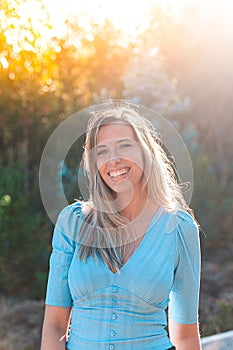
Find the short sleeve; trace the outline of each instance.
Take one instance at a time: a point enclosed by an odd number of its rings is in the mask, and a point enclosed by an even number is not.
[[[170,302],[169,300],[168,316],[174,321],[181,324],[193,324],[198,322],[199,291],[200,285],[200,264],[201,257],[200,250],[199,229],[194,219],[187,213],[182,211],[179,215],[178,220],[178,225],[176,231],[177,264],[174,275],[174,282],[169,296]]]
[[[68,279],[68,275],[71,262],[72,261],[77,241],[74,239],[74,235],[78,228],[77,226],[79,219],[75,213],[69,205],[61,211],[59,215],[54,229],[52,243],[52,252],[50,258],[50,264],[45,303],[52,306],[68,307],[72,307],[72,299],[69,288]]]

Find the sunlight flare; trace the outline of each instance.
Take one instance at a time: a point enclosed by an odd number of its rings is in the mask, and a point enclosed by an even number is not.
[[[0,10],[1,27],[4,31],[8,44],[14,46],[14,52],[18,52],[22,50],[39,52],[46,50],[50,44],[52,38],[63,38],[67,32],[67,23],[76,23],[89,33],[92,24],[103,25],[107,20],[120,32],[125,42],[136,39],[139,34],[149,28],[151,12],[154,6],[160,7],[162,11],[172,13],[177,16],[182,12],[185,3],[190,2],[190,0],[140,0],[136,1],[132,0],[124,1],[126,0],[98,0],[100,1],[86,0],[84,2],[69,0],[64,1],[58,0],[25,0],[21,1],[13,0],[6,0],[8,11],[4,16],[3,10]]]

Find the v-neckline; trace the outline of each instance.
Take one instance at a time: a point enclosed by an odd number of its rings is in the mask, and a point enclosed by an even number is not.
[[[141,241],[133,253],[122,266],[119,270],[119,272],[115,271],[115,272],[110,269],[105,262],[104,265],[108,271],[112,276],[117,276],[121,275],[121,274],[135,258],[136,257],[138,256],[139,252],[147,239],[148,235],[149,237],[149,232],[151,228],[155,221],[158,221],[162,212],[163,207],[161,205],[155,212],[153,215],[151,220],[148,225],[144,235]]]

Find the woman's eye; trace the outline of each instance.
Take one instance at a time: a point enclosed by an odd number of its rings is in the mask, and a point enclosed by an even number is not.
[[[127,148],[133,146],[131,144],[125,143],[123,144],[122,145],[121,143],[120,148]]]
[[[97,152],[97,156],[99,156],[103,155],[107,153],[107,150],[100,150],[98,151]]]

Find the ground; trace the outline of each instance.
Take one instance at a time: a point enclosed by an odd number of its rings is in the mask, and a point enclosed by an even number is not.
[[[40,337],[42,320],[43,316],[44,302],[42,301],[20,300],[13,300],[8,298],[2,297],[0,301],[0,350],[35,350],[39,349]]]

